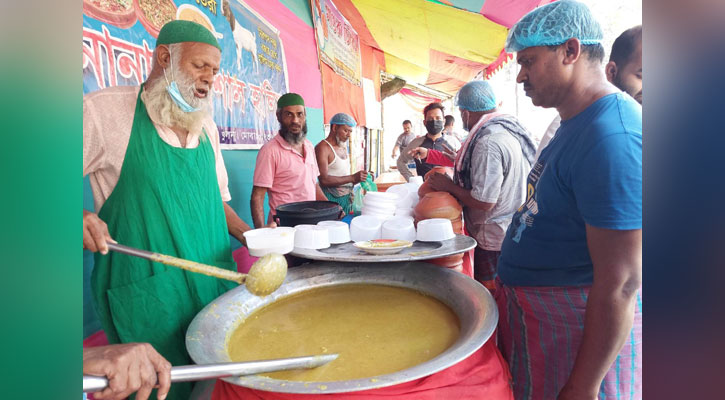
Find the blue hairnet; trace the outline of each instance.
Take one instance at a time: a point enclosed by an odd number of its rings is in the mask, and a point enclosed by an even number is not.
[[[603,33],[599,24],[595,19],[586,5],[572,0],[560,0],[533,10],[520,19],[509,31],[505,47],[506,52],[517,52],[529,47],[540,46],[559,45],[572,38],[576,38],[584,45],[588,45],[602,43]]]
[[[330,121],[330,125],[346,125],[351,127],[355,127],[357,125],[355,120],[349,115],[345,113],[337,113],[332,117]]]
[[[492,87],[487,81],[472,81],[465,84],[458,92],[455,99],[455,105],[464,110],[475,112],[486,111],[496,108],[497,104],[497,100]]]

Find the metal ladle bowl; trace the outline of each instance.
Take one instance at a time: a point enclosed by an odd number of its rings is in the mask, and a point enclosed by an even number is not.
[[[450,307],[457,314],[460,324],[460,336],[454,344],[435,358],[410,368],[394,373],[361,379],[327,382],[298,382],[279,380],[261,376],[230,377],[222,379],[233,384],[266,391],[294,393],[338,393],[373,389],[399,384],[427,376],[451,366],[465,359],[482,346],[494,332],[498,319],[498,311],[493,297],[480,283],[460,273],[425,263],[412,262],[406,263],[367,264],[363,263],[314,263],[291,269],[281,287],[269,296],[263,297],[252,296],[244,287],[235,288],[216,299],[197,314],[187,330],[186,348],[196,364],[205,364],[231,361],[227,352],[227,340],[244,319],[258,309],[284,297],[314,288],[348,284],[379,284],[413,289],[434,297]]]

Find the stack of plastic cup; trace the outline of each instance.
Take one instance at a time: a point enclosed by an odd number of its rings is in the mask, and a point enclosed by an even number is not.
[[[389,219],[395,215],[395,211],[398,198],[398,195],[394,193],[380,192],[368,192],[363,199],[363,207],[361,211],[362,215],[372,216],[377,217],[383,220]]]

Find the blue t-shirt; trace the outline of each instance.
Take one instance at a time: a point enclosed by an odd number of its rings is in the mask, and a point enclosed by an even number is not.
[[[516,212],[505,236],[498,265],[498,275],[507,286],[590,286],[593,279],[593,267],[587,246],[585,224],[600,228],[619,230],[642,229],[642,125],[641,106],[625,93],[617,93],[602,97],[573,118],[562,122],[550,144],[543,151],[527,178],[527,200]]]

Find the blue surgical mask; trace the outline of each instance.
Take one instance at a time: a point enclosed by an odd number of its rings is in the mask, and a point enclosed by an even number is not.
[[[164,69],[164,75],[167,82],[167,86],[166,89],[172,99],[179,107],[182,111],[188,113],[198,111],[201,109],[199,108],[195,108],[188,104],[181,94],[177,84],[174,80],[169,83],[169,81],[166,75],[166,69]],[[173,71],[173,64],[170,65]],[[171,58],[169,59],[170,63],[171,63]]]

